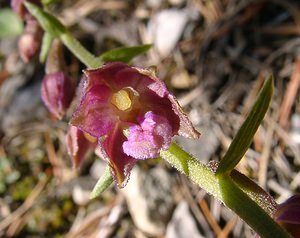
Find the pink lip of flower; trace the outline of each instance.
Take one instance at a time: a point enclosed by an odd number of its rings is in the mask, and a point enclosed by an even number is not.
[[[98,139],[99,150],[103,158],[108,161],[111,168],[111,172],[119,187],[124,187],[129,176],[130,171],[137,160],[158,157],[161,149],[165,150],[169,147],[172,137],[177,134],[192,138],[198,138],[201,134],[196,131],[187,117],[184,113],[174,97],[167,89],[164,83],[148,70],[129,66],[123,63],[113,62],[105,65],[99,69],[85,71],[86,79],[80,104],[74,113],[71,119],[70,124]]]

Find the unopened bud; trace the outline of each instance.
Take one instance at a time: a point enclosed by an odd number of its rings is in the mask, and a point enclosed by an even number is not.
[[[41,95],[42,99],[46,106],[53,116],[57,119],[61,119],[70,105],[72,101],[75,92],[75,88],[73,83],[71,79],[63,72],[56,72],[58,73],[47,74],[44,78],[42,82]]]
[[[27,18],[27,14],[28,16],[29,14],[24,5],[24,4],[26,0],[11,0],[11,6],[12,10],[16,13],[23,19]],[[31,2],[39,6],[41,6],[42,5],[40,0],[28,0],[26,1]]]
[[[42,37],[43,35],[43,31],[36,20],[35,19],[31,19],[26,21],[27,23],[24,31],[22,35],[19,40],[18,45],[20,56],[24,62],[28,63],[38,52],[41,46]]]
[[[72,101],[73,97],[75,93],[75,82],[67,75],[63,52],[62,50],[62,46],[59,40],[54,40],[48,55],[46,65],[46,74],[42,82],[41,95],[44,102],[46,106],[53,116],[57,119],[61,119],[64,115],[66,111],[69,107]]]

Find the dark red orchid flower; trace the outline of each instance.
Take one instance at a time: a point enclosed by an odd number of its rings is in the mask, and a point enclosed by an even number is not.
[[[101,155],[110,165],[112,174],[119,187],[124,187],[129,176],[130,171],[137,160],[158,157],[160,150],[167,150],[171,142],[172,137],[177,134],[192,138],[198,138],[200,134],[195,129],[187,117],[182,110],[175,98],[168,90],[163,81],[159,79],[149,70],[135,67],[131,67],[123,63],[113,62],[105,65],[99,69],[84,71],[86,77],[80,104],[74,113],[71,119],[70,124],[98,139],[98,144]]]

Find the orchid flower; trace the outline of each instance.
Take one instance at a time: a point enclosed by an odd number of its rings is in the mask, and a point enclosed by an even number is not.
[[[168,90],[164,82],[156,77],[152,71],[145,69],[135,67],[131,67],[123,63],[116,62],[109,63],[98,69],[84,71],[86,77],[80,104],[75,111],[71,119],[70,124],[90,135],[97,138],[99,150],[102,158],[106,160],[110,166],[112,175],[119,187],[124,187],[128,179],[130,171],[137,160],[158,157],[160,150],[167,150],[174,135],[180,135],[191,138],[198,138],[200,134],[193,126],[182,110],[175,98]]]

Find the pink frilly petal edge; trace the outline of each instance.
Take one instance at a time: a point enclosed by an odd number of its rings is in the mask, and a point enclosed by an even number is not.
[[[178,115],[178,116],[180,120],[180,125],[179,129],[178,134],[185,137],[195,139],[199,139],[201,134],[202,133],[198,132],[192,124],[188,117],[185,113],[176,99],[172,94],[169,94],[168,97],[172,104],[172,108],[176,115]]]

